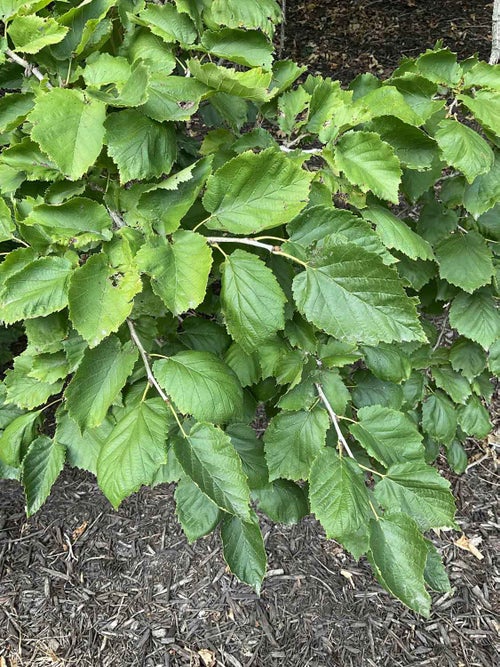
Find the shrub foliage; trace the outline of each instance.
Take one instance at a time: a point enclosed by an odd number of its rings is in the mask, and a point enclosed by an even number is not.
[[[442,449],[453,471],[465,470],[464,438],[487,436],[491,426],[485,405],[492,395],[491,377],[499,373],[498,246],[500,239],[500,69],[471,58],[461,63],[442,44],[415,59],[405,59],[387,81],[365,73],[344,90],[336,80],[309,75],[293,62],[273,60],[272,35],[281,13],[275,0],[178,0],[161,4],[136,0],[91,0],[84,2],[3,2],[0,86],[8,91],[0,100],[0,303],[2,360],[7,369],[0,387],[0,477],[22,480],[29,516],[40,508],[65,463],[95,473],[99,486],[114,508],[142,486],[176,481],[177,516],[191,541],[219,527],[227,563],[238,578],[260,590],[267,561],[256,508],[276,522],[294,523],[312,511],[326,532],[357,558],[366,555],[380,584],[412,609],[427,616],[431,590],[446,591],[450,586],[437,551],[426,534],[432,528],[456,528],[450,484],[432,464]],[[10,362],[7,345],[25,332],[27,347]],[[267,427],[261,439],[250,426],[265,409]],[[456,334],[451,346],[442,339],[448,325]]]

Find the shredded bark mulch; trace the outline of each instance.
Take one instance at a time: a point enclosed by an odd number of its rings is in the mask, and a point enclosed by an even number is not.
[[[262,522],[270,568],[260,598],[228,574],[216,534],[189,546],[175,518],[172,487],[143,489],[114,513],[89,474],[66,469],[42,511],[27,521],[19,484],[0,480],[0,667],[158,667],[162,666],[233,667],[397,667],[401,666],[490,667],[500,663],[500,548],[498,435],[483,443],[468,443],[471,465],[463,477],[450,476],[458,503],[458,522],[463,532],[442,532],[433,538],[443,556],[454,588],[450,594],[434,595],[431,619],[420,619],[378,587],[365,561],[355,562],[334,541],[328,541],[312,517],[291,528]],[[307,64],[310,70],[348,81],[363,71],[388,74],[402,55],[415,56],[441,39],[464,58],[476,52],[484,59],[489,55],[491,3],[456,0],[398,0],[288,1],[283,55]],[[498,411],[493,413],[498,434]]]

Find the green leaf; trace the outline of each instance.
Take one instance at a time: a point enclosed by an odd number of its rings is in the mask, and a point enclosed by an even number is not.
[[[423,532],[432,528],[451,528],[455,526],[454,518],[455,510],[454,498],[450,490],[450,483],[438,473],[436,469],[422,462],[412,462],[392,465],[388,470],[386,476],[375,485],[375,496],[380,505],[389,511],[399,511],[413,517]]]
[[[277,120],[281,130],[289,135],[298,127],[301,127],[305,121],[298,121],[298,116],[302,114],[308,109],[311,97],[302,86],[294,90],[290,90],[286,92],[279,97],[278,104],[279,115]]]
[[[423,131],[396,118],[385,116],[375,119],[370,123],[369,127],[379,134],[383,141],[391,145],[400,162],[410,169],[420,172],[431,169],[439,155],[437,143]]]
[[[224,558],[232,573],[243,582],[253,587],[259,593],[266,569],[267,559],[263,540],[257,518],[253,513],[250,521],[243,521],[238,517],[226,517],[223,521],[221,527],[221,536],[223,547]]]
[[[167,43],[173,43],[178,42],[185,46],[192,44],[197,37],[197,31],[192,21],[188,15],[184,13],[180,13],[172,4],[167,4],[159,6],[152,4],[140,12],[138,18],[134,16],[133,21],[150,29],[152,33],[158,36]]]
[[[438,261],[440,276],[452,284],[470,293],[491,282],[494,272],[492,253],[482,236],[473,230],[465,234],[455,233],[438,244],[435,250]]]
[[[237,343],[233,343],[226,352],[224,359],[225,363],[231,368],[238,378],[242,387],[247,387],[255,384],[261,379],[262,373],[259,361],[259,355],[255,352],[247,354]]]
[[[488,359],[488,368],[496,377],[500,377],[500,340],[497,340],[491,347],[489,352]],[[464,374],[466,374],[464,369]],[[450,359],[451,361],[451,354]]]
[[[111,417],[106,417],[102,423],[97,427],[85,430],[82,434],[78,425],[65,411],[60,416],[58,413],[56,431],[54,437],[54,441],[64,446],[66,450],[67,461],[70,466],[79,468],[90,472],[97,476],[97,461],[101,450],[104,443],[108,438],[115,422]]]
[[[140,269],[150,275],[153,291],[160,297],[171,312],[176,315],[198,306],[205,297],[208,279],[212,263],[212,253],[204,237],[197,233],[186,230],[178,230],[169,239],[158,237],[143,246],[137,255],[136,260]]]
[[[418,320],[414,302],[406,295],[395,270],[385,266],[380,258],[353,244],[341,244],[329,248],[328,252],[312,260],[305,271],[297,275],[293,283],[293,293],[298,309],[309,321],[329,334],[343,341],[376,344],[381,341],[388,342],[395,341],[426,340]]]
[[[247,521],[251,519],[250,500],[250,494],[246,478],[243,472],[240,458],[234,448],[228,435],[218,428],[210,424],[198,423],[193,426],[186,438],[177,438],[174,443],[175,453],[184,471],[200,489],[204,493],[221,509],[238,517],[243,521]]]
[[[185,414],[190,414],[200,421],[208,421],[219,423],[227,421],[242,409],[242,388],[236,376],[226,364],[212,353],[191,350],[182,352],[165,359],[161,359],[155,362],[153,368],[155,376],[162,387],[173,400],[180,411]]]
[[[360,131],[352,131],[343,135],[335,147],[335,162],[351,183],[358,186],[365,193],[370,190],[378,197],[395,203],[399,201],[398,193],[401,180],[401,171],[399,161],[395,155],[391,146],[382,140],[376,133]]]
[[[104,136],[105,107],[103,103],[86,96],[83,92],[73,89],[53,88],[37,98],[35,106],[27,118],[33,125],[31,137],[69,179],[76,180],[83,176],[94,163],[101,152]]]
[[[26,497],[26,512],[28,517],[33,515],[41,506],[47,498],[53,485],[63,468],[65,459],[65,447],[45,436],[39,436],[30,446],[22,463],[22,480]]]
[[[484,439],[489,435],[493,427],[488,412],[477,396],[472,396],[468,401],[466,405],[458,407],[458,422],[463,431],[467,434],[478,439]]]
[[[212,320],[207,320],[197,315],[192,317],[187,317],[183,320],[182,331],[178,331],[178,336],[183,343],[189,348],[195,350],[211,352],[218,356],[222,356],[230,346],[231,340],[222,325],[219,324]]]
[[[269,100],[270,94],[268,90],[272,76],[271,72],[263,71],[262,68],[253,68],[247,71],[238,71],[211,63],[200,64],[197,60],[191,59],[188,63],[191,74],[199,81],[215,91],[231,95],[242,98],[247,101],[253,101],[259,103],[263,103]]]
[[[361,212],[363,217],[376,225],[376,230],[385,246],[389,248],[398,250],[412,259],[433,260],[434,256],[431,245],[424,239],[413,231],[401,220],[387,209],[380,206],[371,206]]]
[[[106,143],[109,155],[117,165],[120,176],[120,182],[125,183],[132,180],[148,179],[161,176],[170,172],[176,157],[177,151],[174,126],[170,124],[160,124],[148,118],[138,110],[132,109],[127,109],[108,116],[105,123],[106,131]]]
[[[250,234],[258,231],[275,227],[288,222],[298,214],[306,204],[311,176],[288,157],[272,148],[257,154],[248,151],[229,161],[209,178],[203,201],[204,208],[212,214],[205,225],[211,229],[220,229],[239,234]]]
[[[70,416],[79,426],[82,430],[99,426],[104,419],[108,410],[120,392],[132,370],[137,359],[137,350],[133,348],[131,343],[127,343],[122,347],[119,340],[116,336],[111,336],[92,349],[87,349],[82,361],[65,392],[66,404]]]
[[[435,138],[442,152],[444,160],[450,165],[461,171],[466,177],[471,184],[478,175],[488,172],[493,164],[494,156],[493,151],[484,139],[475,131],[458,121],[450,119],[444,119],[439,123],[438,130],[435,134]]]
[[[109,241],[112,237],[111,225],[112,221],[105,207],[92,200],[82,197],[76,197],[58,205],[41,204],[33,207],[32,211],[23,221],[23,225],[38,225],[45,229],[55,242],[69,244],[75,247],[82,247],[93,241]]]
[[[450,349],[449,357],[452,368],[457,372],[459,372],[470,381],[479,375],[486,368],[487,362],[487,358],[485,353],[481,346],[465,338],[461,337],[454,341]]]
[[[247,0],[243,3],[238,0],[213,0],[213,2],[208,3],[208,7],[205,11],[205,18],[208,11],[208,18],[217,24],[227,25],[232,28],[237,28],[242,27],[256,29],[260,29],[271,38],[274,31],[275,24],[279,23],[281,19],[281,12],[277,2],[274,0]]]
[[[37,144],[27,137],[18,143],[4,149],[1,156],[1,163],[21,173],[22,180],[37,181],[35,180],[48,181],[56,181],[61,178],[61,174],[55,163],[52,161],[42,152]]]
[[[424,430],[433,439],[437,442],[445,444],[450,444],[455,436],[457,425],[457,415],[453,404],[450,400],[443,392],[438,390],[425,401],[422,408],[422,426]]]
[[[271,419],[264,435],[265,451],[270,481],[280,478],[295,480],[307,480],[312,463],[325,444],[326,434],[330,424],[326,411],[321,408],[316,408],[310,411],[282,412]]]
[[[343,457],[339,457],[333,448],[328,447],[321,452],[315,460],[311,468],[309,483],[309,494],[311,509],[325,530],[327,537],[338,541],[353,553],[357,559],[365,551],[368,545],[368,525],[371,514],[368,491],[364,480],[364,476],[356,461]]]
[[[440,49],[436,50],[428,50],[416,60],[417,67],[421,74],[431,81],[437,83],[442,83],[452,86],[458,83],[462,75],[462,68],[458,65],[456,55],[447,49]]]
[[[446,447],[446,456],[448,463],[455,474],[461,474],[465,472],[467,468],[468,462],[467,454],[461,443],[457,440],[453,440],[451,444]]]
[[[350,400],[350,394],[339,373],[336,369],[330,370],[322,369],[318,369],[315,374],[315,380],[320,384],[327,399],[337,415],[344,415],[348,404]],[[314,386],[314,393],[317,398],[317,390]]]
[[[21,52],[29,54],[35,54],[46,46],[60,42],[65,36],[69,28],[60,25],[55,19],[48,17],[43,17],[33,14],[23,16],[17,15],[10,24],[7,32],[15,46],[15,50]]]
[[[278,479],[263,487],[256,489],[252,494],[257,502],[258,509],[266,514],[274,522],[287,524],[296,524],[305,516],[309,513],[309,508],[306,494],[303,488],[291,481]]]
[[[478,90],[473,98],[467,95],[457,95],[457,99],[461,101],[473,114],[479,123],[496,135],[500,135],[500,92],[493,92],[485,90]]]
[[[140,402],[121,415],[101,449],[97,463],[97,477],[99,486],[116,510],[123,500],[144,485],[150,484],[159,466],[166,461],[166,442],[170,412],[163,401],[158,398]]]
[[[411,420],[403,413],[393,409],[376,405],[360,408],[358,412],[358,423],[352,424],[349,428],[350,432],[368,453],[386,467],[402,462],[415,461],[423,461],[425,452],[422,442],[423,438]]]
[[[382,86],[378,87],[359,98],[357,104],[361,107],[366,107],[372,117],[383,116],[389,116],[397,119],[412,126],[417,126],[423,124],[423,119],[408,103],[405,98],[397,88],[387,84]]]
[[[23,122],[26,116],[34,105],[34,96],[29,93],[13,93],[5,94],[0,100],[0,132],[3,133],[15,129],[19,124]]]
[[[285,326],[284,313],[285,296],[273,272],[257,256],[241,250],[237,250],[226,258],[220,269],[222,278],[221,304],[226,326],[230,334],[246,352],[251,352]]]
[[[376,576],[380,582],[390,593],[398,598],[406,605],[427,618],[430,612],[430,597],[425,589],[424,580],[424,573],[428,551],[425,539],[419,531],[415,522],[405,514],[399,513],[390,513],[376,521],[372,521],[370,535],[370,550],[368,558]]]
[[[450,396],[454,403],[465,403],[472,392],[469,382],[465,377],[451,368],[451,366],[445,365],[444,366],[434,367],[432,369],[432,375],[437,387],[442,389]]]
[[[148,87],[148,100],[139,110],[156,121],[186,121],[197,111],[201,100],[210,90],[206,85],[191,77],[171,76],[166,77],[162,71],[151,75]]]
[[[288,224],[287,229],[291,241],[306,247],[316,244],[321,245],[328,242],[328,237],[339,235],[345,238],[347,242],[360,246],[365,250],[378,255],[383,259],[385,264],[393,264],[395,260],[383,245],[379,237],[372,229],[369,223],[349,211],[336,209],[329,206],[315,206],[308,207]]]
[[[22,448],[33,440],[35,433],[36,423],[41,411],[39,410],[22,414],[12,420],[0,434],[0,460],[5,464],[9,466],[16,467],[20,466],[22,455]]]
[[[29,376],[38,380],[41,382],[54,383],[58,380],[66,378],[70,371],[65,354],[63,350],[52,353],[43,353],[32,357],[32,367],[29,373]]]
[[[436,99],[437,85],[424,77],[406,72],[403,76],[398,76],[391,78],[391,83],[400,91],[407,102],[424,121],[426,121],[441,109],[443,108],[445,102],[441,99]]]
[[[491,168],[487,173],[479,175],[472,184],[468,185],[465,190],[463,200],[464,205],[467,211],[476,217],[484,213],[495,206],[500,200],[500,152],[495,152],[495,160]]]
[[[83,266],[72,273],[68,296],[70,317],[75,328],[88,343],[90,347],[94,347],[111,333],[116,331],[132,311],[133,304],[132,299],[141,289],[141,282],[137,270],[133,267],[124,273],[115,271],[109,264],[107,256],[101,252],[90,257]]]
[[[362,348],[365,360],[367,366],[375,376],[382,380],[390,382],[399,383],[409,378],[411,374],[412,368],[410,359],[406,353],[401,349],[389,344],[380,343],[376,347],[364,346]]]
[[[202,46],[210,53],[226,60],[250,67],[262,67],[266,69],[270,69],[272,65],[272,58],[273,46],[263,33],[257,30],[251,30],[247,31],[243,30],[226,28],[221,30],[213,31],[205,31],[202,36],[201,41]]]
[[[264,453],[264,448],[262,439],[258,438],[253,428],[245,424],[240,424],[236,423],[228,426],[225,433],[230,437],[233,445],[241,459],[244,473],[246,475],[249,487],[253,490],[265,487],[269,481],[269,475]]]
[[[7,397],[8,401],[14,403],[20,407],[30,409],[43,404],[47,401],[49,397],[59,393],[63,385],[63,381],[51,382],[42,382],[30,376],[33,365],[33,357],[28,349],[24,353],[16,357],[14,363],[14,368],[9,370],[5,374],[5,378],[4,382],[7,389]]]
[[[10,210],[5,202],[3,198],[0,198],[0,243],[7,240],[11,239],[16,229],[15,225],[12,219],[12,215]]]
[[[404,399],[403,389],[400,385],[392,382],[383,381],[376,377],[369,370],[357,370],[352,377],[355,385],[352,391],[353,404],[358,408],[376,405],[377,406],[382,406],[398,410],[402,407]]]
[[[483,289],[476,292],[472,295],[461,293],[453,300],[449,314],[450,324],[462,335],[480,344],[484,349],[488,349],[500,336],[500,315],[494,298],[488,290]]]
[[[430,540],[426,540],[427,550],[428,548],[427,558],[424,571],[424,577],[426,585],[432,590],[440,592],[451,592],[451,586],[439,552]]]
[[[176,513],[183,530],[190,543],[213,531],[221,520],[222,513],[215,503],[206,495],[202,492],[196,484],[188,477],[183,477],[178,483],[175,491]]]
[[[43,316],[64,309],[68,302],[68,281],[72,267],[70,261],[62,257],[44,257],[29,263],[6,279],[0,295],[0,310],[2,320],[6,323],[12,323],[20,320]]]

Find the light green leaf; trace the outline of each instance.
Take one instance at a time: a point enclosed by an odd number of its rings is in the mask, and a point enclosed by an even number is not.
[[[368,491],[364,479],[364,475],[356,462],[344,457],[340,458],[333,448],[328,447],[321,452],[315,460],[311,469],[309,481],[309,494],[311,509],[325,530],[327,537],[337,540],[354,554],[357,559],[365,551],[368,544],[368,525],[371,514]],[[352,548],[358,543],[365,544],[365,549]]]
[[[41,411],[39,410],[22,414],[12,420],[0,434],[0,459],[4,464],[14,467],[18,467],[21,462],[21,455],[23,446],[28,445],[33,439],[35,435],[37,421]]]
[[[500,151],[495,153],[495,160],[491,168],[487,173],[479,175],[474,182],[466,187],[463,198],[464,205],[467,211],[476,217],[484,213],[495,206],[500,200]]]
[[[56,45],[52,46],[51,51],[57,60],[69,60],[76,55],[80,55],[89,43],[92,47],[92,39],[98,41],[94,43],[97,48],[100,39],[105,39],[112,27],[108,21],[103,21],[109,9],[116,4],[116,0],[94,0],[90,2],[80,3],[70,9],[58,19],[61,24],[70,28],[70,29],[63,41]]]
[[[27,118],[33,125],[31,137],[69,179],[76,180],[83,176],[94,163],[101,152],[104,136],[105,105],[99,101],[92,99],[79,90],[71,89],[53,88],[37,98],[35,106]]]
[[[257,256],[241,250],[237,250],[228,256],[221,266],[222,281],[221,302],[226,325],[230,334],[246,352],[251,352],[285,326],[284,313],[285,296],[273,272]]]
[[[482,289],[471,295],[462,292],[453,300],[449,314],[450,324],[462,335],[480,344],[484,349],[488,349],[500,336],[500,314],[494,298],[488,290]]]
[[[1,155],[1,163],[21,173],[22,180],[37,181],[35,180],[48,181],[56,181],[61,178],[61,173],[54,162],[49,159],[45,153],[43,153],[38,145],[27,136],[23,140],[4,149]]]
[[[455,233],[438,244],[435,250],[438,261],[440,277],[470,293],[489,283],[494,274],[493,259],[492,253],[484,239],[478,232],[472,231],[466,234]]]
[[[430,540],[426,540],[427,550],[428,548],[427,558],[424,573],[425,584],[432,590],[440,592],[447,592],[451,591],[451,586],[439,552]]]
[[[423,532],[432,528],[454,528],[455,505],[449,482],[439,474],[437,470],[423,462],[411,462],[392,465],[388,470],[385,477],[375,485],[375,496],[380,505],[389,511],[398,511],[412,516]]]
[[[472,392],[469,382],[465,377],[451,368],[451,366],[445,365],[444,366],[434,367],[432,369],[432,375],[437,387],[443,389],[451,398],[456,403],[465,403]]]
[[[251,520],[243,521],[238,517],[226,517],[223,521],[221,527],[221,536],[223,547],[224,558],[232,573],[243,582],[253,587],[259,593],[266,569],[267,559],[263,540],[256,515],[252,513]]]
[[[220,508],[238,517],[244,521],[248,521],[251,517],[250,503],[250,494],[246,478],[243,472],[240,458],[234,448],[228,435],[218,428],[210,424],[197,423],[190,431],[186,438],[177,438],[174,443],[175,454],[185,472],[201,490]]]
[[[268,88],[270,84],[272,75],[271,72],[263,71],[262,68],[255,68],[245,71],[238,71],[211,63],[200,64],[197,60],[191,59],[188,64],[191,74],[199,81],[215,91],[231,95],[242,98],[247,101],[253,101],[259,103],[263,103],[269,100],[270,96]]]
[[[90,199],[83,197],[75,197],[58,205],[41,204],[34,206],[31,212],[23,221],[23,225],[38,225],[45,229],[55,242],[63,242],[78,247],[86,245],[92,241],[108,241],[112,238],[111,219],[104,206]]]
[[[472,396],[468,401],[466,405],[458,407],[458,423],[465,433],[478,439],[484,439],[489,435],[493,427],[489,417],[489,413],[483,405],[477,396]]]
[[[139,110],[156,121],[186,121],[197,111],[201,100],[211,90],[206,85],[191,77],[171,76],[165,76],[163,72],[159,72],[152,75],[148,86],[148,100]]]
[[[33,515],[41,506],[47,498],[53,485],[63,468],[65,459],[65,447],[45,436],[39,436],[30,446],[22,463],[22,480],[26,497],[26,512],[28,517]]]
[[[434,256],[431,245],[424,239],[413,231],[401,220],[387,209],[380,206],[371,206],[361,212],[363,217],[376,225],[376,230],[385,246],[389,248],[398,250],[412,259],[433,260]]]
[[[22,408],[31,409],[37,406],[44,404],[50,396],[55,395],[59,393],[63,385],[63,381],[49,382],[42,382],[34,378],[29,375],[33,366],[33,357],[28,349],[24,353],[16,357],[14,363],[14,368],[9,370],[5,374],[5,378],[4,382],[7,389],[7,398],[9,402],[14,403]]]
[[[349,429],[351,433],[367,452],[374,458],[387,467],[398,463],[410,461],[423,461],[425,452],[422,442],[423,438],[412,421],[403,413],[393,409],[376,405],[360,408],[358,412],[358,423],[350,425]]]
[[[29,14],[24,16],[17,15],[10,24],[7,31],[15,46],[15,50],[21,52],[29,54],[34,54],[50,44],[55,44],[61,41],[65,36],[69,29],[61,25],[54,19],[49,17],[42,17],[35,14]]]
[[[370,535],[370,550],[368,558],[376,576],[380,582],[390,593],[398,598],[406,605],[427,618],[430,612],[430,597],[425,589],[424,580],[424,573],[428,551],[425,539],[419,531],[415,522],[404,513],[389,513],[377,521],[372,521]]]
[[[151,276],[151,283],[153,290],[163,301],[169,310],[174,314],[179,314],[196,307],[203,301],[206,292],[208,279],[212,263],[212,253],[204,237],[197,233],[186,230],[178,230],[169,239],[158,237],[143,246],[136,257],[139,268]]]
[[[481,346],[465,338],[460,337],[451,345],[449,357],[452,368],[457,372],[459,372],[470,381],[479,375],[486,368],[487,362],[487,358],[485,353]]]
[[[202,205],[212,214],[206,224],[209,229],[222,229],[239,234],[248,234],[278,226],[287,223],[299,213],[306,204],[311,176],[288,157],[272,148],[258,154],[248,151],[229,161],[209,178]]]
[[[436,392],[427,398],[422,407],[422,426],[424,430],[433,439],[437,442],[445,444],[450,444],[455,436],[457,425],[457,415],[453,404],[447,396],[441,391],[437,390]]]
[[[388,344],[381,343],[374,347],[366,346],[362,347],[366,365],[374,375],[382,380],[390,382],[399,383],[409,378],[412,370],[411,361],[407,354],[401,348]]]
[[[53,383],[58,380],[66,378],[70,370],[67,361],[66,356],[63,350],[52,353],[43,353],[32,357],[32,367],[29,373],[29,377],[35,378],[41,382]]]
[[[134,266],[124,273],[117,272],[109,265],[107,256],[101,252],[90,257],[83,266],[76,270],[72,275],[68,294],[70,317],[75,328],[88,343],[90,347],[94,347],[111,333],[116,332],[131,312],[133,305],[132,299],[140,291],[142,287],[139,275]]]
[[[242,388],[236,376],[226,364],[212,353],[191,350],[176,354],[166,359],[160,359],[154,363],[154,373],[161,386],[173,400],[180,411],[185,414],[190,414],[200,421],[208,421],[216,423],[225,422],[238,413],[242,407]]]
[[[382,140],[376,133],[360,131],[352,131],[343,135],[335,147],[335,162],[352,184],[356,185],[365,193],[371,190],[376,196],[394,203],[399,203],[398,192],[402,174],[399,161],[395,155],[391,146]]]
[[[166,462],[166,441],[170,418],[170,412],[163,401],[159,398],[142,401],[121,415],[101,449],[97,463],[97,477],[99,486],[116,510],[123,500],[144,485],[150,484],[156,471],[161,464]]]
[[[272,60],[273,46],[263,33],[257,30],[243,30],[226,28],[221,30],[213,31],[205,31],[202,36],[201,41],[202,46],[210,53],[226,60],[250,67],[262,67],[266,69],[270,69],[272,65]]]
[[[106,132],[106,144],[108,148],[108,153],[116,164],[120,175],[120,182],[125,183],[132,180],[148,179],[161,176],[169,173],[175,160],[177,151],[174,126],[170,124],[160,124],[148,118],[137,109],[127,109],[109,115],[105,122]]]
[[[238,378],[242,387],[247,387],[255,384],[261,379],[262,373],[259,361],[259,357],[256,351],[247,354],[237,343],[233,343],[226,352],[224,356],[225,363],[231,368]]]
[[[303,120],[297,121],[297,117],[302,114],[308,109],[311,97],[301,86],[294,90],[290,90],[282,94],[278,100],[278,124],[281,130],[289,135],[296,129],[306,123]]]
[[[420,115],[410,106],[403,95],[396,87],[386,84],[371,91],[359,98],[356,102],[358,106],[368,109],[371,117],[384,116],[392,116],[412,126],[419,126],[424,122]]]
[[[281,12],[278,3],[274,0],[246,0],[244,3],[239,0],[213,0],[208,6],[204,13],[205,17],[218,24],[226,25],[232,28],[244,27],[245,28],[260,29],[271,38],[274,31],[274,27],[281,19]]]
[[[245,424],[235,423],[228,426],[225,433],[230,437],[233,445],[242,460],[243,471],[247,478],[250,489],[256,489],[261,488],[267,485],[269,481],[268,476],[268,470],[264,454],[263,440],[258,438],[253,428]]]
[[[185,476],[178,483],[175,491],[176,513],[183,530],[190,543],[213,531],[220,521],[222,516],[222,512],[212,500],[200,490],[200,489],[190,478]]]
[[[286,412],[281,412],[271,419],[264,435],[265,451],[270,481],[280,478],[295,480],[307,480],[312,463],[325,444],[326,434],[330,424],[326,411],[319,407],[310,411]]]
[[[97,427],[85,430],[82,434],[78,425],[65,411],[60,416],[58,413],[56,431],[54,437],[54,441],[62,445],[66,448],[66,454],[69,465],[88,471],[97,476],[97,461],[101,450],[104,443],[108,438],[114,425],[114,419],[110,417],[106,417],[102,423]]]
[[[99,426],[104,419],[109,408],[125,384],[127,378],[131,373],[138,355],[131,343],[127,343],[122,347],[119,340],[116,336],[111,336],[94,348],[86,351],[83,359],[65,392],[66,404],[70,416],[79,426],[82,431],[88,428]]]
[[[459,82],[462,75],[462,68],[457,62],[457,56],[448,49],[440,49],[436,50],[427,50],[425,54],[421,55],[416,61],[417,67],[421,74],[431,81],[439,84],[443,83],[452,86],[456,85]]]
[[[68,280],[72,269],[70,261],[62,257],[44,257],[29,263],[6,279],[0,297],[0,316],[5,323],[12,323],[17,321],[46,315],[63,309],[67,304]]]
[[[296,524],[305,516],[309,513],[309,508],[306,494],[303,488],[293,482],[286,480],[278,479],[263,487],[256,489],[252,495],[257,502],[258,509],[266,514],[273,522],[288,524]]]
[[[450,119],[444,119],[439,123],[438,130],[435,134],[435,138],[442,152],[444,160],[450,165],[461,171],[466,177],[471,184],[478,175],[488,172],[493,164],[494,156],[492,149],[478,133],[458,121]]]
[[[467,95],[457,95],[457,99],[461,101],[473,114],[479,123],[496,135],[500,135],[500,92],[493,92],[485,90],[478,90],[473,98]]]
[[[293,293],[298,309],[311,322],[328,333],[343,341],[376,344],[381,341],[388,342],[394,341],[426,340],[418,320],[414,302],[406,295],[395,270],[385,266],[380,258],[353,244],[346,244],[330,247],[328,252],[313,259],[305,271],[297,275],[293,283]]]
[[[145,28],[135,30],[132,35],[128,44],[128,58],[132,62],[142,61],[151,73],[162,73],[162,77],[167,77],[175,69],[176,63],[175,57],[173,53],[173,46],[167,44],[160,38]]]
[[[1,243],[12,238],[16,228],[13,220],[12,219],[12,215],[10,210],[3,198],[0,198],[0,243]]]
[[[133,21],[150,29],[152,33],[158,36],[167,43],[173,43],[178,42],[185,46],[192,44],[195,40],[197,36],[197,31],[192,21],[188,15],[184,13],[180,13],[172,4],[167,4],[159,6],[149,4],[147,8],[141,11],[138,18],[134,16]]]
[[[443,99],[435,99],[437,91],[437,85],[424,77],[406,72],[403,76],[399,76],[391,78],[391,83],[400,91],[407,102],[424,121],[426,121],[443,107],[445,103]]]

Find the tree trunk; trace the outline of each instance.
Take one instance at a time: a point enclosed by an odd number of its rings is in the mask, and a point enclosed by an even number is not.
[[[494,0],[493,12],[492,19],[492,48],[489,63],[494,65],[500,61],[500,0]]]

